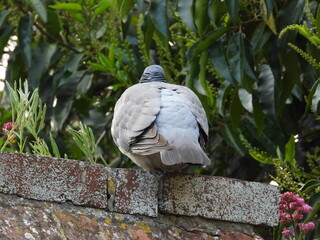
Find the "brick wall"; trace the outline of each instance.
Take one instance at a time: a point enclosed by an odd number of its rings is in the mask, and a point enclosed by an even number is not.
[[[219,177],[171,173],[167,174],[149,172],[131,169],[116,169],[106,168],[101,165],[65,159],[61,159],[6,152],[0,152],[0,205],[1,233],[20,236],[24,239],[68,239],[244,239],[259,239],[254,233],[254,226],[261,225],[268,227],[276,226],[278,222],[278,207],[280,199],[280,192],[276,187],[266,184]],[[15,224],[25,227],[16,231]],[[16,223],[9,219],[18,219]],[[45,223],[43,219],[51,220]]]

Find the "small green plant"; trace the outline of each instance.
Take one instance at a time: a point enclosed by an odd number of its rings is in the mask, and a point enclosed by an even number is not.
[[[61,158],[61,155],[56,142],[50,133],[49,137],[52,153],[46,141],[39,136],[40,131],[43,129],[46,110],[46,105],[44,105],[39,97],[38,89],[35,89],[32,93],[29,91],[28,82],[26,81],[23,85],[20,83],[17,89],[16,83],[13,89],[8,82],[6,86],[8,90],[12,111],[12,121],[4,124],[2,131],[6,138],[0,138],[0,151],[14,151],[16,150],[21,153],[26,152],[27,144],[31,149],[33,154]],[[79,131],[70,128],[70,132],[75,143],[84,154],[90,163],[96,163],[100,159],[107,166],[106,162],[100,154],[98,154],[97,147],[95,143],[95,139],[91,128],[81,122]],[[15,150],[15,144],[19,147]],[[66,154],[63,157],[68,158]],[[27,139],[31,137],[33,139]]]
[[[104,164],[106,166],[108,165],[102,155],[98,153],[97,147],[95,141],[94,135],[92,129],[86,125],[81,122],[80,123],[80,128],[78,131],[71,128],[70,127],[70,132],[72,136],[72,138],[75,142],[76,144],[83,153],[90,163],[97,163],[97,162],[100,158],[101,160]]]
[[[28,136],[24,134],[27,132],[33,136],[34,140],[33,145],[35,144],[38,145],[41,140],[38,135],[44,126],[44,120],[46,112],[46,106],[42,104],[41,100],[39,97],[38,89],[35,89],[32,94],[29,91],[28,83],[26,80],[23,85],[23,87],[20,81],[18,90],[16,84],[15,84],[13,89],[7,81],[6,86],[8,91],[11,105],[12,113],[12,120],[10,128],[7,127],[6,136],[6,140],[2,145],[0,150],[4,150],[13,140],[17,138],[18,150],[20,152],[24,152]]]

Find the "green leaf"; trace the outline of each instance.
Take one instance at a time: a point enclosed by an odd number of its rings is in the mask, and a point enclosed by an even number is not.
[[[59,158],[61,158],[61,154],[60,153],[57,145],[55,140],[53,138],[51,132],[49,136],[50,137],[50,141],[53,153],[53,156]]]
[[[284,61],[284,65],[286,70],[284,74],[283,78],[281,82],[282,83],[278,105],[278,111],[281,113],[286,103],[287,99],[291,96],[294,86],[299,83],[301,74],[301,71],[296,53],[294,51],[290,51],[285,57],[286,61]]]
[[[223,27],[218,29],[210,32],[203,37],[191,47],[187,54],[187,58],[189,61],[200,55],[200,53],[207,49],[219,38],[225,33],[227,32],[229,28],[225,27]]]
[[[263,111],[266,115],[271,117],[276,120],[276,116],[275,95],[275,79],[273,75],[273,73],[270,66],[265,64],[262,64],[259,68],[260,72],[259,76],[258,89],[258,97]]]
[[[236,84],[234,79],[230,72],[229,67],[224,51],[224,47],[222,42],[218,41],[217,41],[208,49],[209,51],[210,59],[215,70],[219,75],[225,79],[231,84],[234,86],[238,85]]]
[[[227,51],[227,57],[228,63],[230,67],[230,71],[235,80],[244,88],[245,88],[247,87],[242,85],[241,83],[243,79],[244,71],[244,65],[245,57],[242,33],[238,32],[231,37],[228,44]]]
[[[57,104],[55,108],[53,110],[53,130],[57,131],[58,130],[62,129],[64,123],[68,117],[73,104],[73,100],[70,96],[70,94],[66,93],[67,94],[62,94],[59,96],[57,96]]]
[[[95,17],[96,16],[100,14],[105,13],[107,9],[111,6],[110,0],[100,0],[97,7],[96,8],[94,12]]]
[[[320,182],[319,180],[312,179],[308,181],[307,181],[300,190],[302,190],[300,191],[306,194],[309,194],[319,186],[320,186]]]
[[[318,104],[317,102],[315,106],[313,106],[313,98],[315,94],[315,93],[318,88],[320,81],[320,79],[318,79],[313,85],[311,88],[311,89],[308,96],[307,105],[305,109],[305,115],[310,108],[315,114],[317,111]]]
[[[293,164],[295,161],[295,139],[293,135],[291,135],[288,142],[286,143],[285,148],[285,157],[286,161],[290,163],[291,164]]]
[[[146,56],[149,56],[151,44],[153,39],[154,29],[155,29],[150,16],[148,15],[146,15],[143,22],[141,27],[144,32],[144,40],[145,52]]]
[[[79,63],[82,58],[83,54],[74,54],[70,59],[64,66],[64,73],[60,79],[59,80],[58,87],[62,87],[61,86],[66,84],[73,80],[73,77],[77,70],[78,69]]]
[[[132,0],[117,0],[117,4],[120,14],[120,16],[123,22],[126,22],[127,20],[129,11],[131,10],[134,5],[134,1]]]
[[[150,16],[155,27],[162,35],[168,39],[170,39],[170,34],[168,29],[169,23],[168,24],[167,9],[167,4],[168,0],[152,0],[149,12]]]
[[[24,15],[24,16],[20,18],[18,29],[18,37],[20,46],[22,50],[23,56],[25,60],[27,66],[30,67],[32,63],[31,54],[31,45],[32,37],[31,35],[32,31],[32,27],[33,23],[32,19],[30,15]]]
[[[236,134],[235,133],[230,126],[229,127],[228,125],[223,128],[222,129],[222,133],[224,138],[227,142],[230,145],[242,156],[244,156],[246,151],[245,150],[239,139],[239,136]]]
[[[316,87],[315,91],[312,97],[312,103],[311,108],[314,113],[317,113],[318,109],[318,107],[320,99],[320,86],[318,81],[317,81],[318,83]]]
[[[261,0],[260,3],[261,15],[264,21],[272,31],[275,34],[277,34],[276,24],[275,21],[272,11],[270,12],[268,12],[267,6],[264,0]]]
[[[221,17],[225,14],[226,10],[226,8],[224,2],[222,1],[211,0],[209,3],[208,8],[208,15],[211,21],[211,23],[216,29],[219,22]]]
[[[231,101],[230,108],[229,113],[230,111],[230,116],[231,124],[234,130],[236,131],[237,127],[238,128],[241,116],[241,115],[243,112],[243,107],[241,104],[237,90],[236,92],[235,90]]]
[[[50,65],[52,56],[56,52],[57,46],[56,44],[49,44],[46,42],[40,42],[39,44],[34,47],[32,51],[33,53],[33,60],[32,58],[33,63],[30,68],[28,74],[28,79],[31,87],[34,89],[39,86],[41,77],[43,76],[48,69]]]
[[[217,100],[217,107],[218,111],[221,116],[224,116],[224,111],[223,107],[225,106],[225,99],[229,96],[232,89],[232,85],[227,81],[224,81],[219,90]]]
[[[50,8],[59,10],[74,11],[82,11],[82,9],[83,9],[81,5],[77,3],[57,3],[59,4],[49,5]]]
[[[0,57],[2,56],[4,49],[7,44],[14,29],[14,27],[10,25],[5,25],[0,32]]]
[[[48,20],[46,25],[45,25],[47,32],[55,39],[50,39],[49,37],[49,40],[54,41],[61,38],[60,33],[61,35],[62,27],[62,23],[58,13],[55,11],[49,10],[47,11],[48,15]]]
[[[27,1],[37,13],[42,21],[42,22],[46,23],[47,21],[47,10],[45,5],[44,4],[41,0],[27,0]]]
[[[253,116],[256,128],[257,128],[258,135],[261,135],[262,133],[263,128],[264,124],[265,116],[259,103],[254,101],[253,104]]]
[[[201,87],[202,87],[206,94],[209,106],[212,107],[213,105],[214,98],[212,92],[209,88],[208,83],[206,79],[206,74],[208,59],[208,52],[206,51],[207,52],[202,52],[199,63],[200,64],[200,68],[199,77]]]
[[[316,19],[316,26],[318,37],[320,37],[320,7],[317,8]]]
[[[7,18],[10,13],[10,11],[9,10],[5,10],[5,11],[0,12],[0,30],[3,26],[3,25],[5,22]]]
[[[235,0],[226,0],[224,1],[229,14],[231,19],[232,23],[235,24],[239,21],[239,14],[238,16],[239,8],[239,2],[241,1]]]
[[[194,22],[198,32],[199,36],[203,36],[207,31],[209,25],[210,27],[209,21],[209,17],[207,13],[209,0],[199,0],[194,2],[194,17],[193,15]]]
[[[283,7],[280,9],[278,21],[279,31],[283,29],[285,27],[291,24],[296,23],[298,22],[301,17],[302,17],[305,3],[305,0],[289,0],[291,1],[286,1]]]
[[[86,75],[84,70],[83,73],[84,74],[77,86],[77,91],[81,94],[86,94],[87,92],[90,88],[91,87],[94,75],[89,73],[86,73]]]
[[[257,25],[250,40],[250,44],[253,50],[254,54],[256,54],[261,50],[263,50],[263,46],[267,43],[268,40],[271,35],[271,32],[264,27],[266,26],[264,22],[261,22],[261,23]]]
[[[180,15],[180,17],[183,23],[193,31],[197,30],[195,28],[193,16],[193,6],[194,8],[193,2],[195,1],[191,0],[179,0],[178,3],[178,11]]]
[[[86,22],[86,20],[83,15],[82,13],[78,12],[72,12],[74,11],[68,13],[78,21],[84,23]]]
[[[275,1],[273,0],[261,0],[266,7],[267,16],[268,18],[271,14],[273,10]]]
[[[241,87],[238,91],[239,98],[243,107],[249,112],[252,113],[253,109],[252,98],[252,94],[251,94],[246,90],[242,88]]]

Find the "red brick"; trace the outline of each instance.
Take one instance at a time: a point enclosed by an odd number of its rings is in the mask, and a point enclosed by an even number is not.
[[[61,203],[67,201],[71,201],[77,205],[82,205],[103,208],[107,207],[107,194],[106,175],[105,168],[101,165],[73,160],[61,159],[16,153],[4,152],[0,152],[0,169],[1,173],[0,180],[0,191],[5,193],[16,194],[25,198]]]
[[[162,212],[179,215],[198,216],[214,219],[258,225],[276,226],[278,223],[278,212],[280,197],[280,192],[276,187],[266,184],[219,177],[194,175],[175,174],[166,174],[164,178],[163,195],[163,201],[159,207]]]
[[[152,174],[151,172],[137,170],[131,169],[108,169],[108,175],[109,177],[108,182],[109,204],[109,209],[116,212],[133,214],[137,214],[149,216],[156,217],[158,213],[158,191],[159,185],[157,176]]]

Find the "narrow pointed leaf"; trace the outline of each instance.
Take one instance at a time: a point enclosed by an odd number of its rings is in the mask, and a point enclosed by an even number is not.
[[[239,139],[239,136],[236,134],[234,132],[230,126],[226,126],[222,129],[222,133],[224,137],[224,138],[227,142],[230,145],[242,156],[244,156],[246,151],[245,150],[241,143]]]
[[[263,2],[265,4],[267,12],[267,17],[269,17],[273,10],[275,1],[273,0],[261,0],[261,2]]]
[[[80,4],[76,3],[61,3],[57,4],[51,5],[49,7],[53,9],[63,10],[82,11],[82,6]]]
[[[317,85],[315,89],[314,95],[312,97],[312,101],[311,108],[314,113],[317,113],[318,109],[318,107],[320,99],[320,84],[317,84]]]
[[[200,53],[208,48],[218,39],[225,33],[227,32],[229,28],[225,27],[223,27],[212,31],[207,34],[196,43],[192,46],[188,52],[187,56],[188,60],[191,60],[198,56],[199,56]]]
[[[249,92],[242,88],[241,87],[238,91],[239,98],[243,107],[249,112],[251,113],[253,110],[252,98],[252,94],[249,93]]]
[[[283,7],[281,7],[279,14],[278,23],[279,27],[279,31],[283,29],[285,27],[291,24],[297,23],[300,19],[302,17],[305,3],[305,0],[289,0],[291,1],[286,1]]]
[[[276,118],[275,101],[275,79],[272,71],[269,65],[264,64],[260,66],[259,70],[260,70],[258,86],[258,93],[259,101],[261,104],[262,109],[266,115],[270,116],[274,119]]]
[[[253,102],[253,116],[255,125],[257,129],[258,134],[261,135],[262,133],[263,128],[264,124],[265,116],[259,103],[257,102]]]
[[[229,65],[228,63],[225,55],[223,43],[219,41],[217,41],[208,49],[209,51],[210,59],[213,66],[216,72],[220,75],[231,84],[234,86],[236,86],[237,85],[234,78],[233,77],[230,72]]]
[[[31,65],[31,41],[32,27],[33,23],[32,19],[30,15],[24,15],[24,16],[20,18],[18,29],[18,37],[20,46],[22,50],[23,55],[27,66],[30,67]]]
[[[209,17],[207,13],[208,6],[209,0],[199,0],[194,2],[194,17],[193,15],[194,22],[198,32],[199,36],[203,36],[210,25],[209,22]]]
[[[220,88],[218,93],[217,104],[218,111],[221,116],[224,116],[224,110],[223,108],[225,104],[225,100],[230,94],[231,88],[232,90],[232,86],[228,81],[224,81]]]
[[[243,107],[241,104],[237,90],[236,92],[235,90],[231,101],[230,107],[230,111],[229,109],[230,114],[231,124],[234,130],[235,130],[238,128],[241,116],[241,115],[243,112]]]
[[[238,22],[239,18],[239,5],[240,1],[236,0],[226,0],[224,1],[229,14],[231,19],[232,23],[235,24]]]
[[[269,12],[268,14],[268,10],[264,0],[261,0],[260,3],[261,15],[264,21],[272,31],[275,34],[277,34],[277,32],[275,20],[272,12]]]
[[[230,67],[230,71],[235,80],[237,81],[240,86],[243,79],[245,54],[244,51],[243,38],[242,33],[237,33],[233,35],[229,41],[228,47],[227,50],[227,57],[228,63]],[[241,86],[244,87],[246,86]]]
[[[42,77],[44,73],[48,70],[53,54],[56,52],[57,46],[56,44],[49,44],[46,42],[41,42],[32,50],[33,52],[33,60],[32,58],[33,63],[28,73],[28,79],[32,88],[40,87],[39,86],[41,77]]]
[[[10,11],[9,10],[5,10],[5,11],[0,12],[0,29],[1,29],[8,16],[10,13]]]
[[[315,111],[314,110],[313,105],[312,107],[313,99],[314,95],[317,89],[320,82],[320,79],[318,79],[313,85],[310,91],[308,96],[307,105],[305,110],[305,114],[308,110],[312,109],[311,110],[314,112],[316,112],[317,108],[318,105],[315,106]]]
[[[156,28],[162,35],[168,39],[170,39],[170,36],[168,28],[169,24],[168,22],[167,11],[167,4],[168,0],[152,0],[151,2],[150,11],[149,13],[151,17],[153,23]]]
[[[129,11],[131,10],[134,4],[134,1],[132,0],[117,0],[117,3],[121,18],[123,22],[126,22],[127,20]]]
[[[55,41],[61,37],[60,34],[62,30],[62,25],[60,17],[57,11],[52,10],[48,10],[48,20],[46,26],[45,24],[47,32],[55,39],[49,39],[49,41]]]
[[[27,1],[37,13],[42,21],[42,22],[46,23],[47,21],[47,10],[44,4],[41,0],[27,0]]]
[[[194,4],[192,3],[195,1],[191,0],[179,0],[178,3],[178,11],[180,15],[180,17],[183,23],[193,31],[197,30],[195,28],[193,16],[193,8]]]
[[[286,143],[285,148],[285,157],[286,161],[292,164],[294,163],[295,159],[295,140],[293,135],[291,135],[288,142]]]
[[[14,29],[14,27],[10,25],[5,25],[2,29],[2,31],[0,33],[0,57],[2,56],[4,49],[7,44]]]

